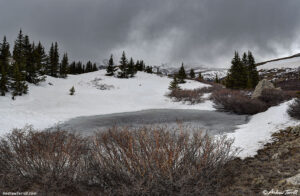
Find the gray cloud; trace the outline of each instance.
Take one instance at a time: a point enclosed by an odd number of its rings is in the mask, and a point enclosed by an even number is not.
[[[144,59],[150,64],[170,63],[178,66],[181,61],[192,64],[223,67],[228,66],[234,51],[252,50],[259,60],[265,60],[269,58],[291,54],[300,51],[300,24],[299,20],[300,14],[300,2],[296,0],[191,0],[184,1],[180,0],[25,0],[0,0],[0,36],[6,35],[11,42],[15,39],[18,29],[22,28],[35,41],[41,40],[48,48],[52,41],[59,41],[61,52],[68,51],[70,57],[75,60],[91,60],[100,62],[113,52],[117,56],[124,50],[131,56]]]

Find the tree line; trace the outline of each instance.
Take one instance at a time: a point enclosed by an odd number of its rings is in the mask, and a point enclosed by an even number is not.
[[[57,42],[52,43],[48,54],[46,54],[45,49],[41,43],[36,44],[33,42],[31,43],[28,35],[23,34],[21,29],[15,41],[12,54],[10,50],[10,45],[7,40],[5,35],[1,44],[0,42],[0,94],[4,97],[6,93],[11,92],[13,100],[17,96],[28,93],[28,87],[27,83],[37,84],[45,80],[46,75],[54,77],[66,78],[68,74],[79,74],[98,70],[96,64],[92,64],[90,61],[85,65],[80,62],[69,64],[68,55],[64,53],[61,61]]]
[[[135,63],[132,57],[128,60],[124,51],[123,51],[119,64],[115,64],[113,57],[113,55],[110,56],[106,70],[106,76],[115,76],[119,78],[131,78],[135,76],[135,75],[138,71],[142,71],[148,73],[153,73],[153,67],[151,66],[146,66],[143,60],[137,60]]]

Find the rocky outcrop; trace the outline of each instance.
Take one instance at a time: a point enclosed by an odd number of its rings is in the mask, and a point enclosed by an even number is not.
[[[251,98],[254,99],[254,98],[258,98],[262,94],[263,90],[268,89],[275,89],[275,86],[269,81],[265,79],[264,79],[260,81],[257,85],[253,93]]]

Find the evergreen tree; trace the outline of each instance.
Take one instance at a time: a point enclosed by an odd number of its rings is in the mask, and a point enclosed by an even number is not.
[[[13,96],[13,100],[15,96],[21,96],[23,94],[27,94],[28,90],[28,86],[26,84],[25,79],[19,69],[19,65],[15,62],[13,65],[13,68],[12,83],[11,87],[13,91],[12,94]]]
[[[244,66],[248,66],[248,57],[246,53],[244,51],[242,59],[242,64],[243,62]]]
[[[55,44],[52,43],[49,53],[49,57],[48,74],[53,77],[57,77],[58,75],[59,62],[59,58],[58,45],[56,41]]]
[[[200,71],[198,75],[198,80],[201,80],[199,81],[203,80],[203,77]]]
[[[93,65],[93,71],[98,71],[98,68],[95,62]]]
[[[68,56],[66,52],[63,56],[63,57],[60,67],[60,77],[65,78],[67,77],[68,69],[68,64],[69,66],[68,60]]]
[[[144,70],[145,70],[146,73],[148,73],[152,74],[153,72],[152,66],[146,66]]]
[[[24,51],[25,61],[26,81],[28,81],[30,83],[36,83],[36,78],[38,77],[37,75],[33,57],[33,47],[35,47],[30,44],[29,36],[28,38],[27,34],[24,38]]]
[[[190,76],[192,79],[195,78],[195,73],[193,69],[191,69],[190,72]]]
[[[174,74],[173,79],[170,83],[169,88],[169,90],[179,90],[180,89],[178,80],[177,79],[176,74],[175,76]]]
[[[88,61],[86,65],[85,72],[86,73],[94,71],[93,70],[93,65],[91,61]]]
[[[24,41],[24,37],[21,29],[20,31],[14,45],[13,54],[13,58],[15,62],[18,66],[18,68],[21,73],[21,75],[25,75],[26,60],[25,58]]]
[[[68,94],[73,95],[75,94],[75,89],[73,85],[72,87],[69,91],[70,93]]]
[[[215,74],[215,83],[220,83],[220,81],[217,74]]]
[[[127,73],[128,77],[134,77],[135,73],[135,71],[134,62],[132,58],[130,58],[130,60],[128,64],[128,66]]]
[[[118,73],[118,77],[121,78],[128,78],[128,74],[127,76],[128,70],[128,61],[126,57],[125,53],[123,50],[122,56],[120,61],[120,65],[119,67],[120,71]]]
[[[248,67],[247,65],[248,71],[248,83],[247,87],[250,88],[255,88],[259,81],[259,75],[255,64],[255,60],[251,52],[249,50],[248,52]]]
[[[178,79],[179,83],[185,83],[186,75],[186,74],[183,63],[182,64],[182,65],[178,73]]]
[[[114,72],[116,71],[116,67],[114,66],[113,55],[111,54],[108,64],[107,68],[106,69],[106,73],[107,71],[106,75],[109,76],[114,76]]]
[[[10,68],[9,61],[10,56],[11,56],[9,48],[9,44],[6,40],[6,37],[4,36],[2,44],[0,44],[0,72],[1,76],[0,81],[0,90],[1,96],[5,96],[5,93],[8,92],[9,84],[9,72]]]
[[[92,70],[94,71],[98,71],[98,69],[96,63],[94,63],[93,66]]]
[[[240,58],[238,52],[235,52],[234,58],[233,59],[231,63],[233,63],[232,64],[226,79],[226,87],[228,88],[239,89],[243,89],[247,87],[248,76],[247,72],[247,68],[243,63]]]
[[[72,75],[76,74],[76,62],[74,61],[70,64],[68,72],[70,74],[74,74]]]
[[[48,58],[45,52],[44,48],[41,43],[40,41],[36,47],[34,47],[33,56],[34,61],[36,69],[37,72],[40,77],[44,78],[44,76],[47,72],[47,64]]]

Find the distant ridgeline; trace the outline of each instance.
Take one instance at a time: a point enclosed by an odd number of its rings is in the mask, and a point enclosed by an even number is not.
[[[44,48],[40,42],[36,46],[35,42],[31,43],[27,35],[23,35],[22,31],[21,29],[14,44],[13,52],[11,53],[9,44],[4,35],[3,41],[0,45],[0,95],[4,97],[7,92],[12,92],[12,98],[28,93],[28,87],[26,82],[36,84],[45,80],[46,74],[53,77],[66,78],[68,74],[79,74],[88,72],[97,71],[98,69],[95,63],[94,64],[88,61],[86,65],[80,62],[74,62],[69,64],[67,53],[64,53],[62,60],[60,61],[57,41],[54,45],[53,42],[47,55]]]

